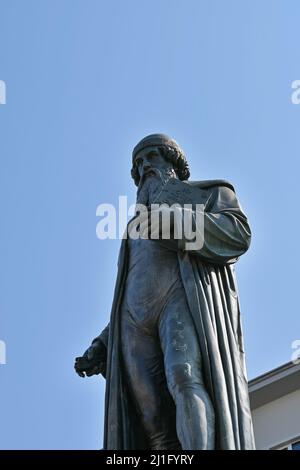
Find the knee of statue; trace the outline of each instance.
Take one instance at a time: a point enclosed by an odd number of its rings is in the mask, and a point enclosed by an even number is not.
[[[174,394],[181,392],[188,386],[193,385],[192,368],[190,363],[186,362],[186,363],[175,364],[168,368],[166,372],[168,385],[171,393]]]

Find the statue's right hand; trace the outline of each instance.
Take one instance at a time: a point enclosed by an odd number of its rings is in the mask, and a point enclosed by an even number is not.
[[[77,374],[82,377],[96,375],[101,374],[105,377],[106,373],[106,369],[107,351],[106,347],[103,342],[99,339],[93,341],[92,345],[89,347],[81,357],[76,357],[74,367]]]

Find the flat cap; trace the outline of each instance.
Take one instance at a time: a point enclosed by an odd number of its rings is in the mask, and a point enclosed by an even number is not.
[[[166,145],[177,150],[183,155],[184,155],[184,153],[175,140],[168,136],[169,135],[161,134],[152,134],[145,137],[134,147],[132,155],[132,160],[133,162],[135,158],[137,154],[137,153],[144,149],[144,148],[152,146],[157,146]]]

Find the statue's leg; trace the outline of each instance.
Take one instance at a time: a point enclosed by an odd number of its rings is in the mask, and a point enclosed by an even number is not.
[[[178,287],[172,294],[160,318],[159,327],[160,342],[163,350],[165,370],[169,390],[176,404],[176,418],[177,434],[183,450],[215,449],[215,423],[213,406],[205,387],[202,375],[202,366],[200,350],[196,332],[187,303],[184,289],[180,283]]]
[[[177,437],[176,428],[176,416],[174,402],[169,392],[166,381],[164,370],[163,357],[158,338],[157,329],[152,333],[141,325],[137,323],[136,318],[132,315],[127,306],[123,306],[121,318],[121,332],[122,356],[128,388],[136,405],[137,412],[140,417],[142,425],[149,442],[149,449],[166,450],[182,449]]]

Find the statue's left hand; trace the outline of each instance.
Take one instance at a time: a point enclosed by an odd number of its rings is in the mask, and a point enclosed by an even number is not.
[[[169,207],[166,205],[161,205],[159,209],[155,209],[148,212],[146,211],[139,215],[140,227],[140,238],[151,238],[155,239],[160,237],[165,234],[166,235],[171,234],[174,226],[174,209]]]

